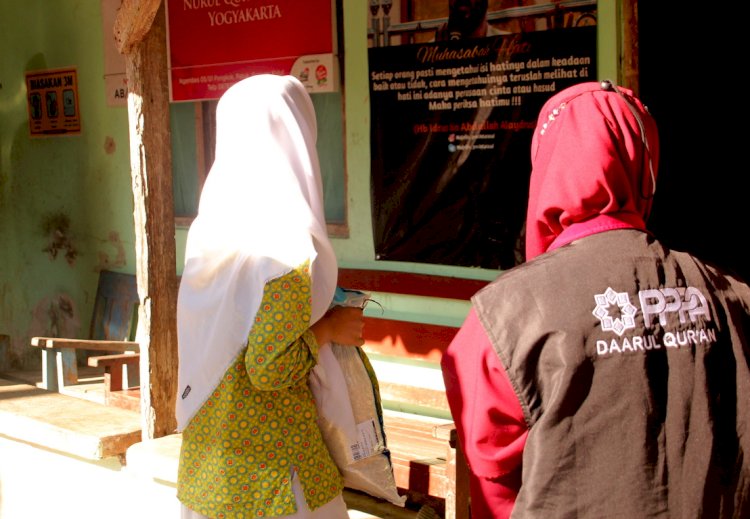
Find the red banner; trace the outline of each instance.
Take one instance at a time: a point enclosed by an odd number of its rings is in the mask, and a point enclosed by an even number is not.
[[[333,53],[332,0],[307,0],[303,2],[289,0],[243,0],[167,0],[167,13],[171,101],[217,99],[232,84],[248,76],[261,73],[290,74],[295,63],[302,56]]]

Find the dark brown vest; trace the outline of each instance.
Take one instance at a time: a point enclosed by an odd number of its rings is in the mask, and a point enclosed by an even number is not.
[[[581,239],[506,273],[474,297],[475,309],[508,373],[523,408],[530,430],[523,458],[523,482],[512,517],[523,518],[729,518],[750,517],[750,351],[748,344],[750,288],[723,276],[686,254],[667,250],[646,233],[620,229]]]

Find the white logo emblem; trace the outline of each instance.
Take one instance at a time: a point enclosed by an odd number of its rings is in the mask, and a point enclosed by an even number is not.
[[[594,297],[596,304],[593,315],[599,319],[601,323],[601,327],[603,331],[613,331],[620,337],[626,330],[635,328],[635,321],[634,317],[637,312],[637,308],[630,303],[628,292],[617,293],[609,286],[604,294],[596,294]],[[615,305],[618,307],[618,315],[611,315],[609,309]]]

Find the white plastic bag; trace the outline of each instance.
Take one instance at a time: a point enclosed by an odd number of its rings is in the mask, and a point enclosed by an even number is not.
[[[399,506],[404,506],[406,497],[398,494],[382,422],[382,410],[376,376],[363,350],[358,347],[341,345],[333,343],[320,346],[318,363],[310,373],[310,386],[315,397],[318,410],[318,424],[328,448],[344,478],[345,486],[386,500]],[[368,295],[363,292],[338,289],[333,303],[360,307]]]

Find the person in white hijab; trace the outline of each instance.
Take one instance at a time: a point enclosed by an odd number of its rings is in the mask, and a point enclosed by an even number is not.
[[[189,230],[177,308],[179,367],[176,412],[179,432],[183,434],[178,483],[183,518],[283,517],[332,519],[349,517],[341,494],[343,482],[316,425],[316,410],[307,375],[317,362],[318,347],[330,341],[357,346],[362,344],[362,309],[330,306],[337,283],[337,261],[326,231],[319,164],[316,148],[317,127],[314,106],[304,86],[293,76],[257,75],[240,81],[228,89],[217,104],[215,160],[201,194],[198,214]]]

